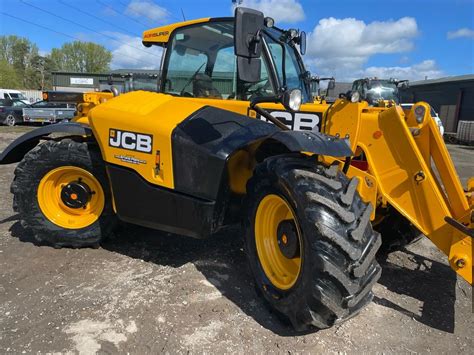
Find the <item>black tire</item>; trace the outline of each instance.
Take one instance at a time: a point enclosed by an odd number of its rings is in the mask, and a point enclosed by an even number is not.
[[[15,177],[10,189],[14,196],[13,209],[20,214],[21,225],[34,235],[35,239],[43,243],[58,247],[71,247],[75,248],[97,246],[107,236],[112,233],[116,220],[111,201],[111,193],[102,157],[97,146],[93,143],[79,142],[69,139],[65,139],[58,141],[48,141],[40,144],[26,154],[15,170]],[[49,171],[62,166],[73,166],[81,168],[91,173],[100,184],[104,193],[105,203],[103,210],[98,220],[86,227],[78,229],[69,229],[60,227],[49,220],[43,213],[39,205],[37,194],[40,181]]]
[[[245,246],[258,291],[278,314],[289,320],[295,329],[299,331],[328,328],[355,315],[373,299],[372,288],[380,276],[382,270],[374,257],[381,244],[380,235],[373,231],[370,221],[372,205],[364,203],[357,192],[357,179],[350,180],[338,170],[337,166],[325,167],[311,158],[298,156],[278,156],[269,158],[258,165],[247,186],[247,216],[244,223],[246,238]],[[272,284],[266,275],[259,261],[255,240],[254,222],[257,209],[261,200],[268,194],[276,194],[288,201],[296,215],[302,236],[302,260],[301,269],[295,284],[288,290],[280,290]]]
[[[17,121],[16,122],[16,117],[12,114],[8,114],[5,119],[4,124],[5,122],[5,125],[12,127],[16,125]]]
[[[375,230],[381,234],[382,240],[381,252],[386,254],[395,251],[403,249],[408,245],[412,244],[421,239],[423,235],[413,224],[392,207],[389,207],[387,214],[381,222],[374,227]]]

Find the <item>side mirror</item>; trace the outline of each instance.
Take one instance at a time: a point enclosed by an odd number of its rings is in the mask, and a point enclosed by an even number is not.
[[[300,51],[301,55],[305,55],[306,51],[306,45],[307,39],[306,32],[302,31],[300,33],[298,42],[299,42]]]
[[[264,26],[264,16],[262,12],[251,9],[241,7],[237,7],[235,11],[235,29],[234,27],[235,54],[238,58],[237,62],[239,77],[241,80],[249,82],[256,82],[260,80],[261,68],[260,58],[262,50],[261,34],[260,33]]]

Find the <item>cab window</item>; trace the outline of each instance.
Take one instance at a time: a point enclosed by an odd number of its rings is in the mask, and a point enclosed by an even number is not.
[[[270,53],[281,85],[283,84],[283,58],[284,56],[285,68],[284,68],[286,79],[286,85],[289,90],[296,89],[300,89],[303,94],[303,102],[309,102],[311,100],[306,89],[306,85],[302,75],[302,68],[298,60],[294,46],[291,46],[281,35],[281,33],[274,29],[268,29],[264,36],[266,42]],[[281,43],[274,40],[278,38]]]
[[[185,97],[208,98],[232,100],[248,100],[253,96],[270,96],[274,95],[273,87],[270,82],[266,65],[262,63],[261,79],[255,83],[242,83],[238,78],[236,59],[234,52],[234,24],[230,22],[211,22],[187,27],[176,31],[170,44],[167,61],[167,71],[162,83],[162,88],[165,93]]]

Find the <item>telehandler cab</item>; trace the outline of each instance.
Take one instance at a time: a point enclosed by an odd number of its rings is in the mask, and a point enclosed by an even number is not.
[[[366,78],[364,79],[359,79],[354,81],[350,93],[349,99],[355,102],[365,100],[370,106],[383,106],[395,104],[400,104],[400,88],[408,88],[408,80],[385,79],[373,78]]]
[[[353,316],[372,299],[372,287],[382,271],[375,258],[382,241],[379,233],[373,230],[384,223],[392,227],[382,238],[401,238],[397,227],[406,225],[424,234],[447,255],[452,268],[472,284],[472,192],[465,195],[443,141],[429,116],[429,105],[418,102],[407,115],[399,106],[371,107],[366,103],[341,99],[330,105],[313,102],[310,89],[311,75],[305,70],[298,48],[304,53],[305,34],[294,30],[282,30],[274,26],[274,21],[255,10],[236,8],[235,18],[208,18],[174,24],[145,31],[142,38],[145,46],[159,45],[164,49],[159,82],[160,93],[138,91],[116,96],[110,93],[45,93],[46,99],[78,102],[78,114],[73,122],[39,128],[17,139],[0,156],[1,165],[19,162],[11,189],[14,196],[14,210],[19,213],[22,223],[38,240],[60,247],[79,247],[96,245],[112,230],[117,219],[161,230],[198,238],[208,237],[225,226],[243,221],[242,235],[257,289],[274,309],[289,320],[296,329],[326,328]]]

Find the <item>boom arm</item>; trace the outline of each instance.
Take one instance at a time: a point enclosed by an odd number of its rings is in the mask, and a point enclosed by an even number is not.
[[[390,109],[368,107],[367,103],[352,104],[340,99],[331,107],[327,119],[326,132],[335,135],[350,136],[353,152],[357,149],[364,151],[369,167],[369,172],[377,186],[378,201],[371,201],[377,206],[389,204],[395,208],[421,231],[442,251],[447,255],[452,268],[472,285],[472,247],[473,215],[472,195],[472,191],[466,196],[456,172],[452,161],[435,123],[430,116],[430,106],[425,103],[417,103],[406,116],[400,107],[394,106]],[[418,124],[415,112],[416,107],[424,107],[423,120]],[[351,167],[349,174],[360,175],[355,167]]]

